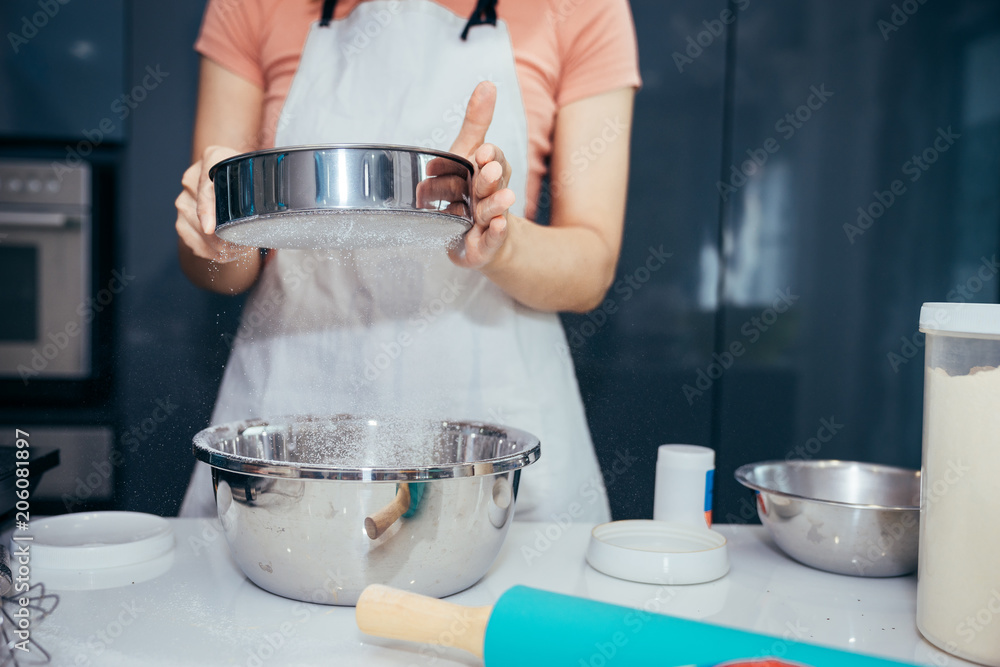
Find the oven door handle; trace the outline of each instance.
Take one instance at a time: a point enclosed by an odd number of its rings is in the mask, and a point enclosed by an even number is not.
[[[49,228],[64,227],[69,225],[72,219],[68,214],[60,213],[24,212],[14,211],[0,211],[0,226],[44,227]]]

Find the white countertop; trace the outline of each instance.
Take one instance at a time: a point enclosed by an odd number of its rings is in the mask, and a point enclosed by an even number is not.
[[[54,613],[32,627],[34,638],[52,653],[54,665],[150,666],[167,665],[341,665],[442,667],[482,664],[462,651],[378,639],[361,635],[354,622],[354,608],[306,604],[275,596],[256,587],[237,569],[216,521],[171,519],[177,540],[173,555],[161,563],[159,577],[104,590],[59,590],[60,602]],[[732,569],[726,577],[708,584],[669,587],[633,583],[605,576],[586,565],[584,554],[592,526],[579,524],[564,529],[556,524],[514,523],[496,563],[480,583],[448,600],[468,605],[490,605],[510,586],[518,584],[676,615],[780,636],[788,635],[808,641],[929,665],[972,665],[937,650],[920,637],[914,625],[916,578],[866,579],[824,573],[799,564],[781,554],[761,526],[715,526],[728,537]]]

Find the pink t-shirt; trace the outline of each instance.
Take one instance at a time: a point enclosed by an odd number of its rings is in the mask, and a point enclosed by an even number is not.
[[[627,0],[505,0],[497,5],[498,16],[506,22],[511,36],[517,73],[528,120],[529,143],[526,216],[533,217],[547,158],[551,152],[555,116],[562,105],[624,87],[638,87],[640,83],[634,27]],[[257,141],[260,148],[273,147],[278,118],[298,65],[311,23],[319,19],[322,3],[317,0],[209,0],[196,48],[198,52],[230,71],[261,87],[265,91],[264,114]],[[476,6],[476,0],[434,0],[462,17],[468,17]],[[334,18],[344,17],[362,0],[339,0]]]

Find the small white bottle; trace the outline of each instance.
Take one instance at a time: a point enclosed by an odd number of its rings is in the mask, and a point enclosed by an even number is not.
[[[653,516],[654,520],[679,522],[691,525],[711,527],[712,521],[711,513],[714,481],[714,450],[701,446],[681,444],[667,444],[659,447],[656,470]]]

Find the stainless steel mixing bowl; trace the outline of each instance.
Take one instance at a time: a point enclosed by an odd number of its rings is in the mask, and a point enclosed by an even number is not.
[[[536,437],[519,430],[476,423],[370,419],[344,415],[320,418],[304,417],[245,421],[208,428],[194,436],[194,454],[212,467],[218,513],[231,551],[240,568],[257,586],[286,597],[325,604],[354,605],[365,585],[379,583],[438,597],[461,591],[479,580],[495,560],[513,517],[520,469],[538,459],[541,447]]]
[[[779,547],[794,559],[812,567],[841,574],[872,577],[888,577],[908,574],[916,570],[918,550],[920,471],[873,464],[831,460],[809,461],[796,460],[755,463],[740,467],[734,475],[740,483],[756,492],[758,515]]]
[[[471,199],[472,164],[460,156],[444,152],[404,146],[347,144],[276,148],[234,156],[213,166],[209,173],[214,182],[218,236],[236,244],[272,248],[358,248],[409,245],[435,245],[460,236],[472,226]]]

